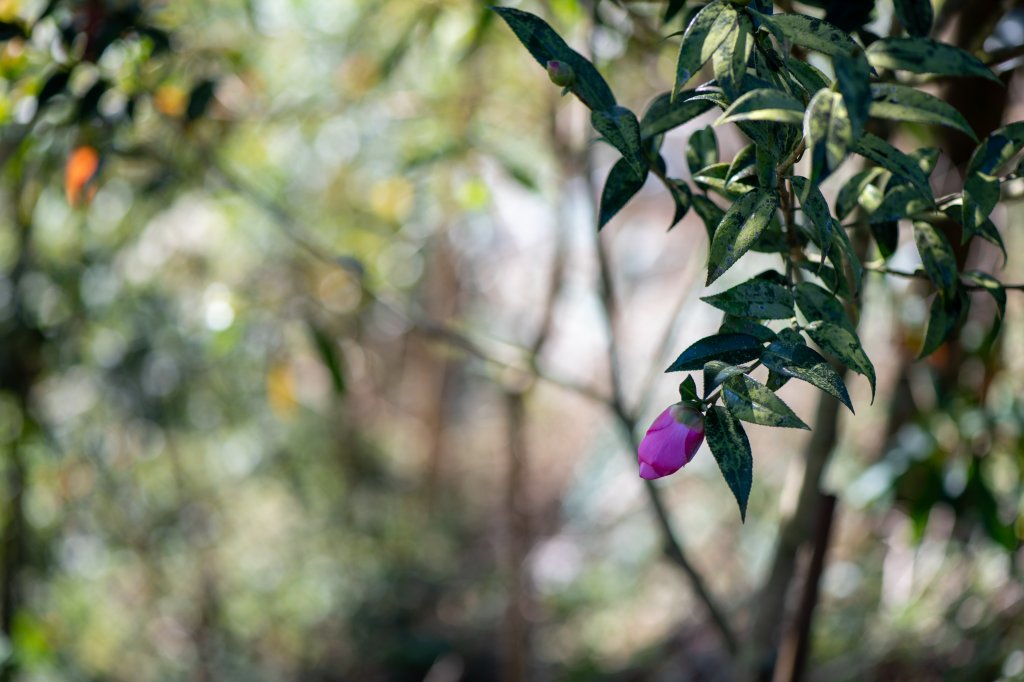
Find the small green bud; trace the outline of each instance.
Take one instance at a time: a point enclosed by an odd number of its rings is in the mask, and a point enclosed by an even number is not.
[[[573,68],[568,64],[564,62],[556,60],[551,60],[547,62],[546,67],[549,78],[554,84],[565,87],[571,86],[575,81],[575,74]]]

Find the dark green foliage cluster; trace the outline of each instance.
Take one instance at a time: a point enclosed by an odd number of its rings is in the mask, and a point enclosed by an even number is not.
[[[935,148],[904,153],[873,132],[873,120],[945,126],[978,140],[958,109],[918,87],[931,77],[997,78],[978,58],[962,49],[928,38],[934,14],[929,0],[896,1],[896,14],[906,35],[879,38],[863,28],[873,3],[824,3],[825,17],[773,13],[772,3],[714,0],[686,15],[684,3],[670,3],[664,18],[686,16],[672,90],[656,96],[641,117],[618,104],[603,77],[537,16],[507,8],[496,9],[538,61],[559,60],[571,63],[579,76],[571,89],[590,110],[595,131],[623,155],[610,173],[601,196],[598,229],[606,225],[653,174],[664,184],[676,206],[673,226],[692,208],[703,221],[710,239],[706,285],[712,284],[751,251],[779,254],[781,270],[765,272],[726,291],[702,299],[726,313],[719,333],[695,341],[669,366],[668,372],[704,370],[704,394],[689,400],[707,413],[709,444],[744,514],[751,483],[752,455],[741,422],[783,427],[808,428],[774,392],[793,377],[811,384],[853,408],[843,378],[844,368],[868,378],[874,396],[877,374],[858,337],[856,321],[865,271],[882,269],[899,244],[898,220],[910,221],[925,276],[935,289],[920,357],[934,353],[964,321],[972,290],[986,290],[996,299],[1001,316],[1007,293],[990,273],[960,271],[949,238],[951,220],[964,243],[977,236],[1006,249],[989,216],[1000,199],[1000,185],[1020,172],[1013,162],[1024,145],[1024,123],[1014,123],[981,140],[971,160],[962,192],[936,198],[929,181],[939,154]],[[691,134],[686,159],[692,183],[668,176],[661,148],[665,133],[716,107],[722,112],[715,125],[734,123],[750,142],[731,159],[720,159],[713,126]],[[818,186],[851,156],[860,156],[864,167],[844,184],[831,207]],[[873,241],[881,260],[869,263],[851,238],[855,233]],[[763,364],[770,372],[764,385],[748,375]],[[789,323],[783,330],[772,330],[765,321]],[[708,65],[713,79],[698,84]]]

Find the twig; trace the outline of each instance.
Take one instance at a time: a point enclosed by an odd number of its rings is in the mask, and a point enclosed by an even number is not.
[[[871,272],[905,278],[926,280],[930,278],[923,270],[916,270],[912,272],[894,269],[879,263],[868,263],[864,265],[864,269]],[[1024,283],[1017,283],[1013,284],[1001,284],[1003,289],[1010,290],[1024,291]],[[986,286],[970,283],[960,283],[965,290],[987,290]]]

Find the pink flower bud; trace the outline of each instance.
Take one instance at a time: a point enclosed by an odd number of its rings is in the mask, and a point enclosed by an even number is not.
[[[546,67],[549,78],[554,84],[565,87],[571,86],[575,80],[575,74],[573,68],[568,64],[564,62],[556,60],[548,60]]]
[[[697,410],[679,402],[665,409],[651,425],[640,445],[638,455],[640,476],[645,479],[652,480],[674,473],[690,461],[696,453],[704,439],[704,428],[703,415]]]

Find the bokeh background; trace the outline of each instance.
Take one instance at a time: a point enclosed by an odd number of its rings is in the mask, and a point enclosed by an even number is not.
[[[634,439],[675,396],[680,376],[661,372],[683,347],[717,328],[720,313],[699,301],[708,237],[695,214],[667,233],[673,202],[653,182],[597,238],[594,203],[617,152],[595,141],[584,106],[559,94],[485,3],[466,0],[4,1],[0,2],[0,669],[1,680],[429,680],[626,680],[725,679],[729,659],[687,579],[663,553],[664,538],[635,468]],[[863,378],[849,379],[857,415],[842,414],[826,485],[839,499],[814,625],[811,679],[1024,679],[1024,591],[1020,582],[1024,467],[1024,302],[1013,291],[999,338],[989,336],[996,310],[981,294],[960,337],[925,363],[913,363],[927,311],[925,291],[909,280],[869,276],[860,333],[881,377],[875,402]],[[808,433],[751,427],[756,477],[745,525],[706,447],[685,470],[656,485],[681,547],[741,633],[768,567],[780,520],[792,509]],[[623,103],[638,111],[672,82],[678,19],[662,27],[663,3],[538,1],[519,6],[544,15],[579,51],[592,55]],[[1022,43],[1020,14],[998,2],[947,3],[943,38],[994,54]],[[998,65],[1005,89],[960,81],[944,92],[982,133],[1022,116],[1021,82],[1010,59]],[[1009,201],[995,213],[1010,257],[984,243],[959,256],[1009,282],[1024,282],[1024,215]],[[909,125],[886,131],[901,149],[935,143],[945,151],[932,183],[954,188],[973,143],[958,134]],[[686,177],[686,140],[714,119],[713,112],[670,134],[664,152],[674,176]],[[791,384],[780,393],[810,423],[820,396],[808,386]],[[776,262],[753,254],[714,287],[725,289]],[[909,271],[919,263],[906,233],[892,263]],[[717,129],[723,159],[743,145],[737,131]],[[883,32],[892,19],[890,5],[863,4]],[[830,197],[857,168],[853,160],[823,186]]]

